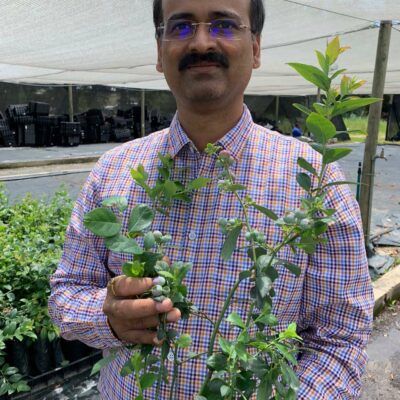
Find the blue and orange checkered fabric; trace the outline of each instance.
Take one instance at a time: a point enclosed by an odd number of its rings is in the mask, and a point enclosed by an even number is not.
[[[216,166],[215,158],[197,150],[183,130],[176,115],[170,128],[121,145],[103,155],[89,176],[77,200],[66,236],[64,251],[59,267],[51,279],[52,293],[49,302],[50,314],[65,338],[81,340],[91,346],[105,350],[119,346],[118,357],[101,371],[99,386],[102,399],[134,399],[135,393],[133,377],[121,378],[119,373],[129,354],[113,336],[102,311],[109,276],[105,264],[119,276],[123,262],[130,260],[129,255],[107,251],[101,239],[93,236],[82,224],[84,214],[100,205],[103,199],[115,195],[127,197],[130,207],[149,201],[144,191],[133,182],[129,169],[142,164],[148,172],[150,185],[157,180],[158,152],[171,154],[174,160],[174,178],[184,182],[203,176],[213,179],[209,185],[193,194],[191,203],[176,201],[168,217],[158,214],[151,228],[173,236],[172,247],[166,250],[170,259],[192,262],[193,268],[186,280],[190,298],[200,310],[215,320],[229,291],[240,271],[249,267],[250,260],[244,251],[235,251],[230,262],[224,262],[220,255],[224,240],[217,223],[219,218],[243,217],[240,206],[232,194],[220,193],[217,187],[220,168]],[[279,320],[279,330],[296,321],[299,333],[304,339],[304,347],[311,350],[300,353],[297,373],[301,381],[299,399],[354,399],[360,391],[360,377],[367,361],[364,349],[371,330],[373,298],[368,271],[358,205],[348,186],[330,187],[326,200],[328,206],[337,208],[336,221],[327,232],[328,245],[320,246],[312,257],[300,251],[296,256],[286,249],[279,254],[302,268],[298,278],[282,268],[275,287],[274,311]],[[320,165],[320,157],[309,145],[259,126],[253,122],[249,111],[245,106],[242,118],[218,143],[232,155],[235,161],[232,167],[238,183],[247,186],[247,193],[259,204],[282,216],[286,210],[298,208],[305,193],[296,182],[296,174],[301,171],[297,164],[298,157],[303,157],[316,166]],[[193,399],[207,371],[204,358],[184,364],[178,378],[176,399],[183,400]],[[179,331],[192,335],[193,345],[189,350],[198,353],[206,351],[212,328],[204,319],[192,318],[177,324]],[[254,210],[248,214],[253,227],[265,233],[270,243],[279,242],[281,231],[262,214]],[[246,280],[239,288],[227,312],[235,311],[243,317],[250,304],[250,283]],[[326,182],[345,180],[339,168],[335,163],[328,168]],[[226,322],[220,329],[227,337],[233,339],[236,333]],[[160,400],[169,399],[168,386],[163,386]],[[151,388],[145,392],[145,399],[155,399],[155,392]],[[239,239],[238,248],[246,245],[244,231]],[[122,218],[125,231],[129,214],[127,209]]]

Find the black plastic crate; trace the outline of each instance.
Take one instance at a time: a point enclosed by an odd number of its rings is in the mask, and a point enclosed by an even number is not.
[[[80,123],[78,122],[61,122],[60,127],[60,140],[61,138],[60,145],[63,146],[76,146],[80,144],[81,142],[81,132]]]
[[[113,136],[115,141],[120,142],[129,140],[131,137],[131,130],[126,128],[121,128],[123,129],[117,128],[115,130],[114,128]]]
[[[0,120],[0,146],[10,147],[14,147],[17,145],[15,133],[11,131],[8,124],[6,120]]]
[[[100,133],[99,142],[104,143],[106,143],[110,141],[111,133],[111,127],[109,123],[105,123],[105,125],[101,126],[100,129]]]
[[[88,119],[92,117],[95,117],[99,124],[104,124],[104,117],[101,109],[89,109],[86,113]]]
[[[35,124],[18,124],[17,127],[16,131],[17,139],[17,144],[20,146],[36,146]]]
[[[32,115],[37,116],[48,116],[50,111],[50,106],[48,103],[40,102],[34,102],[30,101],[28,107],[29,107],[29,111]]]
[[[13,105],[9,105],[6,110],[6,115],[10,120],[14,120],[17,117],[22,117],[29,116],[30,114],[29,108],[27,104],[15,104]]]

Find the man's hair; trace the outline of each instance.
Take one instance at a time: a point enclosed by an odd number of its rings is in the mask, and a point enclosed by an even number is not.
[[[254,34],[261,34],[264,25],[265,15],[265,10],[263,0],[250,0],[250,18],[251,32]],[[163,19],[162,0],[153,0],[153,21],[156,29],[161,23],[162,25]]]

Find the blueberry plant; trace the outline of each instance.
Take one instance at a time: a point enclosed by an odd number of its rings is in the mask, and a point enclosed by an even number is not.
[[[248,268],[238,272],[235,284],[231,288],[216,321],[212,321],[213,329],[208,348],[205,368],[208,372],[195,400],[250,399],[255,395],[257,399],[296,399],[299,383],[293,368],[297,365],[296,356],[302,345],[302,340],[296,331],[296,323],[291,323],[284,331],[277,331],[278,319],[273,313],[274,283],[279,278],[278,267],[284,267],[297,276],[301,273],[301,267],[279,257],[281,250],[288,246],[293,253],[303,251],[313,255],[317,246],[326,243],[325,233],[330,225],[335,223],[335,209],[325,207],[327,190],[332,186],[350,182],[326,182],[325,176],[328,165],[346,156],[352,149],[330,147],[329,143],[337,133],[331,118],[376,102],[380,99],[354,97],[353,91],[363,85],[363,81],[343,75],[338,86],[333,83],[345,70],[331,71],[339,56],[346,48],[340,46],[339,37],[328,43],[325,53],[317,52],[319,67],[296,63],[288,64],[303,77],[321,90],[321,100],[309,109],[298,103],[294,106],[307,115],[306,124],[313,137],[312,148],[321,155],[321,164],[316,167],[300,156],[296,162],[303,171],[295,179],[306,194],[299,202],[300,208],[285,211],[282,216],[256,203],[246,193],[246,187],[236,183],[234,174],[230,170],[233,160],[228,152],[212,144],[208,144],[205,151],[214,158],[221,170],[218,185],[222,195],[229,192],[235,196],[243,211],[244,219],[227,216],[218,221],[222,235],[226,236],[221,252],[222,260],[229,260],[234,251],[246,251],[250,259]],[[170,180],[173,162],[170,156],[160,154],[159,178],[153,189],[146,184],[148,176],[142,165],[132,172],[132,177],[147,193],[154,206],[140,204],[134,207],[130,215],[127,235],[121,235],[121,213],[127,209],[127,200],[119,197],[106,199],[101,206],[85,215],[85,226],[95,234],[104,238],[106,247],[111,250],[133,254],[133,260],[123,265],[122,270],[125,275],[135,277],[148,276],[154,278],[154,287],[142,296],[160,301],[169,296],[184,318],[201,313],[190,301],[190,296],[183,282],[192,265],[181,261],[169,265],[163,261],[163,247],[173,240],[170,235],[150,230],[155,211],[166,214],[175,200],[190,201],[189,191],[201,189],[210,181],[206,178],[199,178],[189,183],[186,188],[179,182]],[[155,356],[150,345],[130,346],[131,356],[121,371],[122,375],[134,374],[139,393],[135,400],[144,400],[144,389],[156,385],[158,395],[161,382],[169,382],[164,361],[170,351],[174,356],[174,368],[169,399],[174,399],[174,387],[180,365],[203,354],[190,354],[186,360],[178,358],[178,349],[190,346],[192,338],[167,327],[162,316],[157,336],[163,342],[159,356]],[[281,240],[276,243],[250,225],[248,214],[252,207],[266,216],[282,231]],[[235,312],[225,315],[240,284],[249,279],[251,283],[250,297],[251,303],[244,320]],[[224,319],[239,330],[235,340],[226,339],[219,329]],[[112,352],[110,356],[100,361],[94,368],[95,373],[117,354]],[[246,248],[237,249],[237,241],[241,234],[245,234]],[[135,239],[143,236],[143,248]]]

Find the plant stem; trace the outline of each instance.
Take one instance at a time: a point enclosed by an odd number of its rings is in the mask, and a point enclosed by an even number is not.
[[[230,301],[236,291],[242,280],[243,279],[239,279],[231,289],[225,301],[221,310],[217,321],[214,326],[214,327],[209,344],[208,353],[207,351],[208,358],[212,355],[214,347],[216,336],[219,330],[221,323],[226,311],[230,305]],[[202,394],[207,386],[212,374],[209,373],[204,381],[200,390],[200,394]]]
[[[179,365],[177,357],[177,350],[175,347],[173,350],[174,358],[173,375],[173,379],[171,385],[170,396],[170,400],[174,400],[174,396],[173,396],[176,383],[178,375]]]

